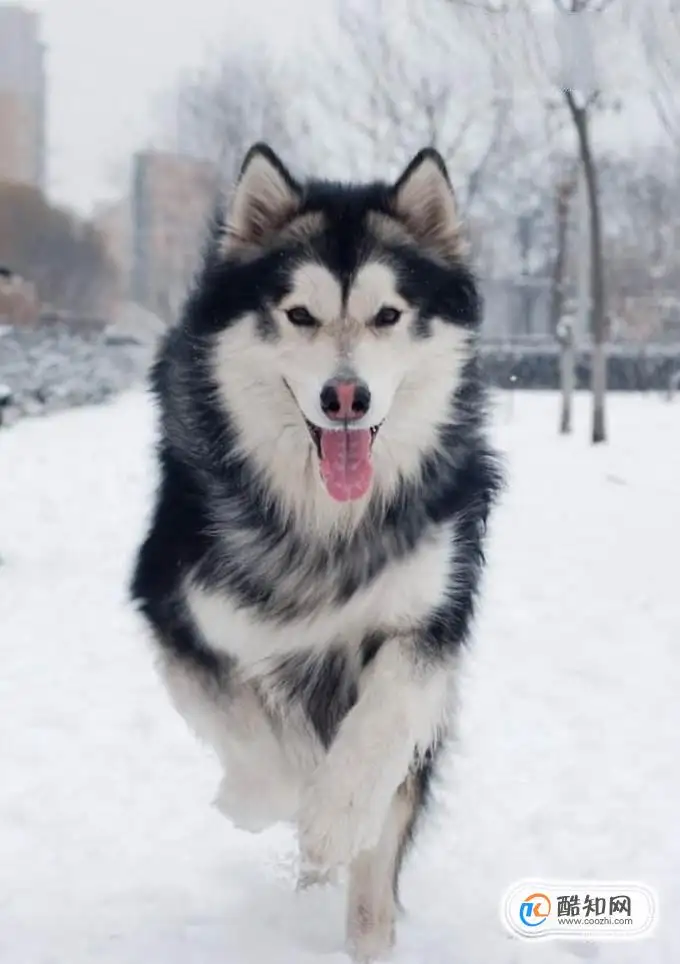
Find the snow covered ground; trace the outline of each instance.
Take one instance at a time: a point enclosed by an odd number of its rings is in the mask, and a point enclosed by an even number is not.
[[[402,895],[409,911],[400,926],[396,964],[572,964],[581,958],[606,964],[669,964],[680,960],[680,751],[680,403],[630,396],[611,399],[611,445],[594,450],[587,443],[587,398],[578,398],[576,437],[557,438],[555,397],[520,394],[498,400],[497,436],[510,458],[511,486],[494,522],[486,598],[466,672],[459,740],[440,790],[435,826],[423,835],[408,865]],[[132,393],[105,407],[70,412],[0,431],[0,792],[0,962],[25,964],[342,964],[343,894],[332,889],[294,893],[295,850],[291,834],[281,827],[255,837],[236,831],[209,805],[219,778],[215,762],[192,738],[159,689],[138,619],[125,603],[125,584],[153,482],[150,460],[152,417],[144,396]],[[637,942],[522,943],[501,929],[498,902],[511,882],[533,876],[640,880],[658,889],[661,921],[651,938]]]

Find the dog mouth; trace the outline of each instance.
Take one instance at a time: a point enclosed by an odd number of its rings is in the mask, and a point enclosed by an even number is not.
[[[328,431],[338,432],[347,431],[368,431],[370,434],[370,448],[371,450],[382,424],[382,422],[365,430],[358,430],[342,427],[338,427],[338,429],[322,429],[311,422],[304,415],[303,418],[314,446],[320,462],[323,458],[322,449],[322,438],[323,432]]]
[[[338,502],[354,501],[366,495],[371,486],[373,475],[372,449],[381,425],[363,429],[353,427],[347,423],[340,423],[337,428],[320,428],[305,418],[305,422],[319,460],[320,476],[329,495]]]
[[[375,440],[383,422],[367,428],[354,427],[350,422],[338,422],[337,427],[320,427],[309,420],[304,414],[291,387],[284,378],[284,384],[294,401],[306,426],[319,461],[320,476],[329,495],[336,501],[343,502],[356,500],[366,495],[371,486],[373,475],[372,453]]]

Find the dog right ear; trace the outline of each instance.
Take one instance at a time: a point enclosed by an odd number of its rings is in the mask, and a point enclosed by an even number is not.
[[[295,216],[301,202],[301,188],[272,149],[264,143],[256,143],[249,150],[244,160],[231,203],[221,248],[225,254],[238,247],[261,247],[289,221]]]

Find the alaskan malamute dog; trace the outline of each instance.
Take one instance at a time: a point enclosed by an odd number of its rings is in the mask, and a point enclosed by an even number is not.
[[[395,184],[350,185],[296,180],[268,146],[257,144],[248,152],[226,216],[219,220],[180,324],[168,333],[154,371],[153,386],[161,410],[160,485],[151,527],[139,553],[132,593],[154,632],[163,677],[174,703],[198,735],[213,747],[226,773],[216,803],[237,826],[254,831],[283,820],[298,827],[302,886],[348,867],[347,944],[356,961],[381,959],[393,946],[397,881],[403,856],[425,804],[439,749],[449,729],[451,698],[461,646],[468,636],[480,576],[487,516],[501,483],[496,457],[486,441],[484,399],[476,350],[480,305],[474,279],[463,258],[459,219],[445,166],[436,150],[420,151]]]

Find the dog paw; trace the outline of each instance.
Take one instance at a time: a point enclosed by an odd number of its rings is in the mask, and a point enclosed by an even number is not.
[[[346,949],[353,961],[363,964],[370,962],[387,960],[395,944],[395,926],[396,908],[392,885],[389,875],[381,879],[373,873],[375,865],[370,863],[361,867],[355,866],[348,902]]]
[[[377,812],[370,794],[353,788],[341,788],[336,781],[322,779],[313,783],[304,794],[298,817],[298,831],[302,866],[326,870],[349,864],[358,853],[371,848],[377,843],[380,835],[384,813]]]
[[[384,921],[376,921],[368,930],[360,930],[348,936],[347,953],[356,964],[370,964],[385,961],[389,958],[394,947],[395,939],[394,923],[388,919]]]
[[[267,803],[267,796],[263,794],[244,793],[242,789],[234,784],[226,777],[221,783],[214,801],[214,806],[238,829],[253,833],[261,832],[281,820],[281,814]]]
[[[299,872],[296,887],[296,891],[304,891],[314,887],[331,886],[337,885],[338,881],[338,874],[336,869],[321,869],[317,867],[301,864]]]

